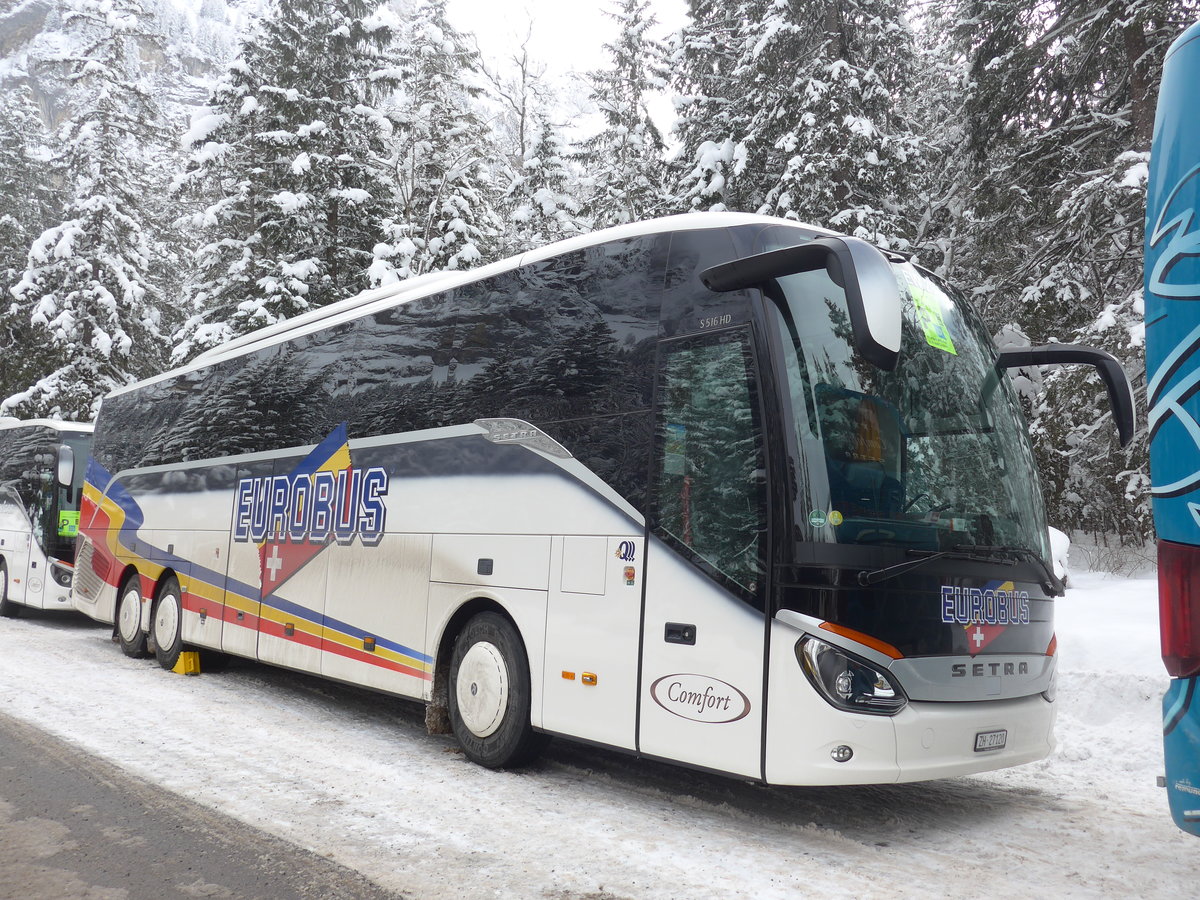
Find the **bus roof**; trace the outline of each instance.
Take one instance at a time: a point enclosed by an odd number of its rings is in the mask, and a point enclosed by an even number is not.
[[[35,419],[23,420],[15,418],[5,417],[0,419],[0,430],[12,430],[29,427],[46,427],[63,432],[90,433],[94,432],[94,425],[89,423],[82,423],[48,419]]]
[[[619,240],[653,234],[757,224],[793,226],[821,234],[836,235],[834,231],[800,222],[768,216],[733,212],[705,212],[662,217],[614,227],[566,239],[474,269],[431,273],[368,291],[265,327],[209,349],[184,365],[111,392],[108,396],[118,396],[165,379],[193,371],[372,313],[567,253]]]

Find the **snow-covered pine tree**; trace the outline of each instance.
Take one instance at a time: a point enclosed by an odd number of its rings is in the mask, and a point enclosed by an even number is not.
[[[5,173],[0,185],[0,343],[6,349],[0,353],[0,398],[7,397],[31,384],[40,355],[32,339],[32,327],[27,310],[15,303],[11,291],[20,281],[26,270],[28,252],[34,240],[51,224],[61,207],[61,198],[54,186],[62,181],[39,111],[25,85],[17,85],[0,94],[0,172]]]
[[[1155,103],[1155,77],[1170,41],[1200,14],[1197,0],[1110,0],[1076,3],[1023,0],[960,0],[949,9],[956,18],[957,47],[971,66],[965,105],[972,193],[970,227],[960,232],[961,260],[969,262],[992,295],[984,308],[993,327],[1019,322],[1033,342],[1076,341],[1101,345],[1123,360],[1140,395],[1144,392],[1141,249],[1144,223],[1144,177]],[[1067,370],[1046,374],[1047,391],[1034,406],[1035,446],[1046,478],[1047,502],[1055,525],[1142,539],[1150,534],[1144,435],[1126,452],[1116,446],[1098,381],[1082,370]]]
[[[391,110],[400,124],[390,143],[389,165],[393,194],[393,214],[384,222],[386,239],[378,245],[371,276],[374,283],[385,283],[429,272],[471,268],[491,254],[500,230],[494,186],[488,182],[485,162],[495,154],[475,99],[481,91],[478,55],[447,19],[446,0],[421,0],[406,25],[397,56],[406,71],[400,94]]]
[[[663,47],[647,33],[656,24],[648,0],[614,0],[615,11],[605,13],[619,24],[617,40],[604,46],[610,57],[612,66],[589,73],[590,99],[604,119],[604,129],[584,142],[579,157],[584,165],[590,187],[583,209],[597,229],[653,216],[664,208],[664,142],[646,107],[650,92],[663,85]]]
[[[879,244],[906,247],[914,232],[913,188],[922,140],[910,115],[916,59],[913,34],[906,18],[907,3],[902,0],[823,0],[787,6],[772,5],[751,29],[743,60],[759,88],[747,98],[755,113],[749,138],[751,174],[759,158],[771,161],[764,173],[767,192],[760,208],[762,212],[821,223]]]
[[[733,112],[718,118],[706,134],[689,119],[679,134],[686,141],[682,157],[695,165],[686,175],[684,189],[701,208],[716,196],[723,205],[824,224],[878,243],[906,247],[915,231],[913,191],[921,144],[918,127],[911,118],[912,78],[916,63],[914,40],[902,0],[743,0],[733,41],[737,61],[730,63],[719,48],[711,61],[695,54],[706,75],[718,68],[724,71],[722,104]],[[723,195],[712,184],[724,180]]]
[[[970,178],[965,174],[963,162],[968,156],[962,111],[968,75],[966,61],[953,47],[946,34],[950,29],[939,4],[912,7],[915,61],[910,95],[906,99],[909,120],[920,124],[920,155],[912,171],[911,189],[916,216],[913,248],[922,264],[955,281],[963,289],[976,290],[979,282],[963,266],[971,262],[957,238],[972,216],[972,194]]]
[[[674,212],[755,209],[756,204],[740,194],[738,179],[744,164],[744,146],[737,142],[748,131],[749,108],[739,102],[734,73],[739,61],[738,40],[745,3],[723,2],[719,0],[688,0],[689,21],[685,28],[668,43],[667,56],[671,85],[676,95],[677,120],[674,131],[681,144],[670,167],[671,179],[675,185],[674,196],[668,201]]]
[[[487,82],[486,93],[499,111],[492,119],[492,128],[498,148],[514,169],[519,169],[522,162],[540,136],[536,121],[539,116],[546,118],[546,110],[556,102],[555,92],[547,82],[545,65],[533,58],[529,47],[533,34],[534,23],[530,22],[524,39],[503,64],[490,66],[480,60],[479,67]]]
[[[392,124],[378,106],[399,82],[388,53],[398,23],[387,6],[365,0],[279,0],[250,37],[186,137],[193,152],[190,171],[181,179],[180,187],[211,202],[191,222],[207,239],[196,254],[197,272],[191,291],[191,318],[180,334],[175,356],[181,360],[229,338],[359,292],[369,286],[368,273],[390,204],[388,188],[378,167]]]
[[[525,155],[504,198],[505,214],[505,228],[500,248],[503,255],[515,254],[590,230],[588,222],[581,214],[581,205],[575,198],[575,188],[578,177],[569,165],[567,148],[558,129],[541,115],[535,115],[531,130],[537,136]]]
[[[46,415],[87,420],[93,415],[101,395],[158,369],[163,349],[159,293],[154,279],[158,252],[144,212],[144,200],[154,189],[148,183],[145,148],[153,144],[161,128],[157,107],[137,68],[141,49],[158,45],[139,0],[107,0],[102,5],[84,0],[62,0],[62,21],[75,39],[70,54],[73,116],[62,128],[67,202],[59,223],[46,229],[31,245],[24,274],[13,290],[19,311],[30,321],[33,344],[45,350],[36,380],[0,403],[0,411],[25,416]]]

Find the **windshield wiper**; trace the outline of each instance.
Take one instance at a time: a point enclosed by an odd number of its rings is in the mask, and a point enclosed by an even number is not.
[[[1065,596],[1065,586],[1039,553],[1028,548],[1018,547],[978,545],[964,545],[960,548],[974,552],[992,555],[997,558],[1007,557],[1018,560],[1023,560],[1035,563],[1045,576],[1043,585],[1052,596]]]
[[[859,572],[858,580],[861,585],[866,586],[900,575],[936,560],[945,558],[960,559],[983,562],[999,562],[1006,565],[1013,565],[1014,561],[1005,557],[993,554],[983,555],[972,551],[993,549],[991,548],[964,546],[958,546],[951,550],[939,551],[925,551],[910,549],[906,553],[911,556],[920,555],[920,558],[870,571]]]

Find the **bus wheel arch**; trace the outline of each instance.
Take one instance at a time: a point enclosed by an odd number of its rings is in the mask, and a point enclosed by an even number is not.
[[[182,626],[183,612],[182,593],[177,575],[173,570],[167,569],[161,574],[156,587],[150,627],[150,642],[153,646],[154,654],[163,669],[170,670],[174,668],[184,647],[182,636]]]
[[[478,607],[454,636],[445,685],[451,729],[467,757],[481,765],[491,768],[517,767],[532,761],[541,751],[549,738],[533,730],[531,719],[532,691],[529,662],[524,642],[514,622],[503,610]]]
[[[426,709],[426,726],[429,734],[452,734],[449,712],[449,673],[454,646],[461,632],[475,615],[489,610],[505,617],[509,615],[497,601],[486,597],[476,597],[464,603],[453,613],[442,632],[436,650],[430,700]]]
[[[118,584],[116,606],[114,613],[114,639],[119,643],[124,654],[132,658],[143,658],[149,655],[147,645],[147,634],[142,628],[141,578],[135,567],[129,565],[122,574]]]

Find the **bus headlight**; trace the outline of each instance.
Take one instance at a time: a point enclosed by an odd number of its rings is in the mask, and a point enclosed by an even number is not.
[[[54,582],[61,587],[66,588],[70,588],[73,576],[73,569],[57,561],[51,561],[49,568]]]
[[[810,635],[805,635],[796,645],[795,652],[802,668],[811,683],[830,704],[838,708],[854,712],[881,715],[895,715],[907,704],[907,698],[898,684],[884,672],[863,660]]]

